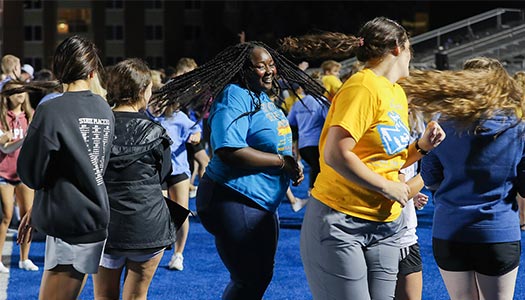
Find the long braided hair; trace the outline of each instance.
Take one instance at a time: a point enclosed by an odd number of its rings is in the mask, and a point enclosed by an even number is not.
[[[245,71],[251,62],[251,54],[254,48],[264,48],[273,58],[278,73],[281,78],[291,83],[295,83],[302,87],[305,91],[320,101],[324,103],[323,95],[325,88],[280,53],[261,42],[252,41],[228,47],[206,63],[190,72],[186,73],[171,80],[154,94],[151,102],[160,110],[174,104],[178,109],[202,107],[204,112],[209,110],[210,100],[217,96],[227,84],[235,82],[252,91],[247,81]],[[260,101],[258,93],[250,93],[256,108],[254,112],[260,109]],[[280,87],[275,76],[270,94],[279,94]]]

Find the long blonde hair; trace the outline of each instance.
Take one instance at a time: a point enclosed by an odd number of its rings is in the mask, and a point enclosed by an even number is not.
[[[432,114],[440,111],[443,118],[450,119],[464,125],[469,125],[492,116],[496,113],[515,116],[524,120],[525,104],[522,90],[510,76],[500,63],[496,60],[483,57],[468,60],[465,64],[465,70],[459,71],[412,71],[409,77],[398,82],[404,89],[409,100],[409,106],[414,107],[425,113]]]
[[[525,71],[517,71],[513,76],[513,78],[521,89],[525,91]]]
[[[7,121],[7,112],[13,108],[10,105],[9,97],[14,94],[23,92],[18,88],[22,86],[22,83],[12,80],[6,83],[5,83],[2,89],[0,101],[0,123],[3,131],[7,131],[11,130],[11,129]],[[24,92],[25,100],[21,106],[21,110],[25,113],[25,118],[27,119],[28,125],[31,121],[33,116],[34,111],[30,104],[29,98],[29,94],[26,92]],[[14,92],[16,88],[17,92]]]

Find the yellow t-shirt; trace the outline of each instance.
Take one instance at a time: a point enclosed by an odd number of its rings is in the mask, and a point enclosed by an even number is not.
[[[322,77],[322,81],[324,86],[327,91],[326,93],[325,91],[325,95],[331,102],[334,97],[343,84],[339,78],[337,76],[333,75],[326,75]]]
[[[399,181],[398,173],[407,158],[410,133],[408,126],[408,115],[407,98],[402,88],[397,84],[393,84],[385,77],[376,75],[369,69],[365,69],[352,76],[343,86],[331,104],[320,139],[320,161],[321,171],[316,180],[312,194],[317,199],[336,210],[349,215],[372,221],[387,222],[395,220],[400,214],[402,209],[399,203],[390,200],[375,192],[346,179],[326,164],[323,153],[325,146],[328,129],[333,126],[339,126],[348,131],[357,142],[352,151],[373,171],[390,180]]]

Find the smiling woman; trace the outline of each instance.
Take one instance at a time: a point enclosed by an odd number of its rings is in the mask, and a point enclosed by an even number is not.
[[[156,99],[164,104],[173,103],[191,106],[199,103],[198,98],[208,102],[210,96],[214,98],[208,120],[211,131],[211,144],[214,154],[199,185],[197,197],[197,210],[203,226],[215,236],[215,244],[222,260],[230,273],[230,281],[224,292],[222,299],[261,299],[272,278],[279,226],[276,211],[289,186],[290,180],[297,186],[303,179],[302,170],[292,155],[292,133],[284,113],[273,102],[267,94],[278,94],[277,75],[278,71],[284,79],[298,84],[321,100],[324,89],[306,74],[274,50],[261,43],[251,42],[230,47],[219,54],[210,62],[197,69],[176,78],[161,89]]]

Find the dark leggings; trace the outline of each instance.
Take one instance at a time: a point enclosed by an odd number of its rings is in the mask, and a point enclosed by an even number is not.
[[[318,146],[309,146],[299,149],[299,151],[302,159],[303,159],[307,162],[310,167],[309,178],[309,189],[313,188],[315,180],[316,180],[317,176],[320,172],[319,155],[319,150]]]
[[[252,201],[236,191],[214,182],[206,174],[199,184],[196,202],[198,214],[205,229],[215,236],[215,244],[222,261],[230,273],[230,281],[223,294],[222,299],[227,300],[241,299],[246,300],[260,300],[271,281],[273,275],[274,259],[277,247],[279,223],[276,214],[263,209]]]

